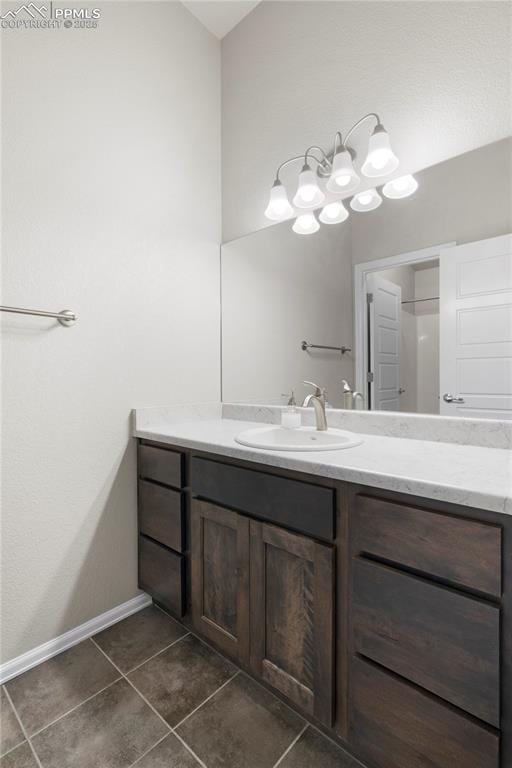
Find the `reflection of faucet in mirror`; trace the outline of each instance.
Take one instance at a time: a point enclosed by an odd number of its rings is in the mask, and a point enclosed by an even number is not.
[[[343,389],[343,409],[355,409],[362,408],[364,403],[364,399],[361,393],[357,391],[353,391],[347,381],[348,380],[342,379]]]
[[[326,401],[326,390],[314,383],[309,381],[303,381],[304,384],[312,387],[316,390],[314,393],[306,396],[303,403],[303,407],[307,407],[312,404],[315,412],[316,424],[316,429],[319,431],[327,431],[327,422],[325,409]]]

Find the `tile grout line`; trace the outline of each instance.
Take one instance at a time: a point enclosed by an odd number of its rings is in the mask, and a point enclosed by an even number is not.
[[[240,674],[240,670],[237,670],[233,675],[220,686],[203,701],[193,710],[174,726],[173,729],[177,729],[187,720],[193,715],[205,704],[210,700],[226,686],[236,677]]]
[[[112,681],[108,684],[93,694],[77,704],[55,719],[43,727],[33,733],[30,737],[31,739],[35,737],[44,731],[51,726],[52,726],[68,715],[106,690],[113,685],[123,678],[117,677]]]
[[[22,731],[28,743],[30,749],[37,764],[38,768],[43,768],[42,764],[33,746],[26,730],[16,709],[13,702],[11,697],[5,685],[4,687],[4,691],[16,717],[18,721]]]
[[[177,738],[198,762],[201,768],[207,768],[206,764],[198,757],[192,749],[174,730],[147,699],[113,662],[111,662],[123,678],[161,721],[169,731],[164,738],[165,738],[171,733]],[[99,647],[95,641],[91,638],[92,641],[104,655],[108,658],[105,652]],[[151,749],[152,749],[164,739],[160,739],[156,743],[152,745]]]
[[[296,744],[305,732],[309,726],[309,723],[306,722],[306,724],[292,741],[282,754],[272,768],[277,768],[281,764],[284,759],[291,751]]]
[[[201,768],[209,768],[204,762],[193,750],[183,738],[179,734],[172,730],[173,735],[177,738],[184,747],[194,758],[198,763]]]
[[[324,733],[316,726],[312,723],[309,723],[309,727],[318,733],[322,737],[329,742],[335,747],[340,750],[354,762],[354,766],[349,768],[367,768],[361,761],[342,747],[330,736]]]
[[[23,740],[15,745],[15,746],[10,748],[5,752],[0,754],[0,760],[8,755],[16,749],[21,746],[27,741],[24,737]]]
[[[132,768],[136,765],[143,759],[155,748],[166,739],[171,735],[167,733],[160,739],[142,754],[132,763],[127,768]]]
[[[191,634],[187,630],[185,633],[165,647],[156,653],[151,656],[147,659],[129,670],[125,673],[120,673],[126,676],[132,673],[147,663],[179,642]]]

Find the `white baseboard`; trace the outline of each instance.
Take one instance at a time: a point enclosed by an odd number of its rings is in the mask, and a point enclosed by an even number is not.
[[[55,656],[65,650],[77,644],[104,629],[149,605],[152,601],[150,596],[143,593],[63,634],[5,663],[0,666],[0,684]]]

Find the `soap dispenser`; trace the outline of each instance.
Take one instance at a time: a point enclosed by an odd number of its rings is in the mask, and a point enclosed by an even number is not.
[[[285,395],[283,396],[289,397],[287,406],[283,411],[281,417],[281,426],[286,429],[295,429],[301,427],[301,415],[297,408],[297,404],[295,398],[293,390],[292,389],[291,396]]]

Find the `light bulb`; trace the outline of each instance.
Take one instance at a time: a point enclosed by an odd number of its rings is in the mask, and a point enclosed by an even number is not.
[[[320,221],[326,224],[333,224],[340,223],[346,220],[349,214],[345,207],[341,201],[337,201],[326,204],[319,215]]]
[[[362,173],[366,176],[372,178],[384,176],[393,172],[399,166],[399,161],[392,151],[390,144],[389,137],[383,126],[379,124],[374,130],[369,142],[368,153],[365,161],[361,169]]]
[[[387,198],[394,199],[399,199],[407,197],[413,194],[418,189],[418,183],[414,177],[409,174],[386,183],[383,188],[383,193]]]
[[[349,193],[353,192],[359,184],[360,179],[354,169],[350,153],[342,146],[339,151],[335,153],[332,163],[332,170],[326,186],[329,191],[340,194],[340,192]]]
[[[318,185],[317,178],[309,166],[305,163],[299,176],[299,181],[297,191],[292,201],[296,207],[310,209],[315,208],[322,204],[325,198],[324,194]]]
[[[292,227],[292,228],[295,233],[305,235],[317,232],[321,228],[313,212],[307,212],[299,215],[296,219]]]
[[[264,215],[269,219],[275,221],[282,221],[292,216],[294,211],[288,199],[285,187],[283,185],[279,180],[276,180],[270,192],[269,201]]]
[[[358,212],[364,212],[373,210],[380,206],[383,200],[375,188],[369,190],[365,191],[358,194],[353,197],[350,203],[352,209]]]

